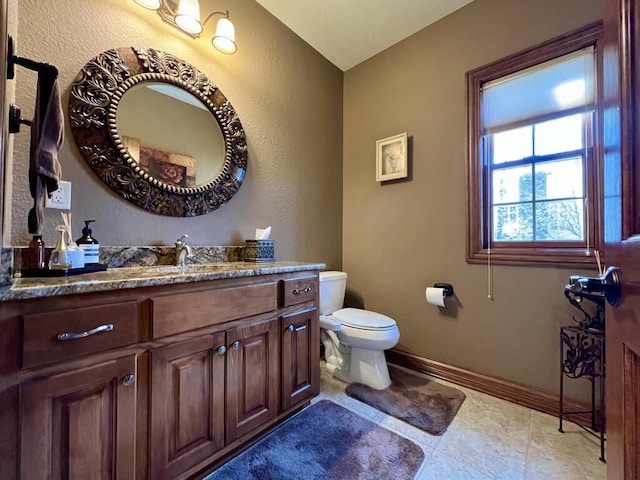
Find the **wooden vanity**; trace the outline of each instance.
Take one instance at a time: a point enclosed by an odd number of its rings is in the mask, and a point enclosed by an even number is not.
[[[148,276],[137,286],[130,278],[123,282],[128,288],[110,288],[119,282],[96,273],[98,280],[76,288],[84,293],[73,293],[75,279],[62,279],[50,289],[66,289],[64,295],[44,296],[23,289],[0,305],[0,479],[193,479],[226,459],[308,403],[319,390],[318,271],[322,264],[289,264],[266,267],[240,267],[232,274],[191,278],[163,276],[157,281]]]

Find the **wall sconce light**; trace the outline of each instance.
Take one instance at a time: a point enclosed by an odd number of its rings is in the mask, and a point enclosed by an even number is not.
[[[237,46],[235,42],[235,29],[233,24],[229,19],[229,15],[228,11],[215,11],[208,15],[204,22],[200,22],[200,10],[198,0],[133,0],[138,4],[149,9],[157,10],[162,20],[174,27],[197,39],[203,30],[204,25],[215,15],[222,15],[217,24],[215,35],[212,39],[212,45],[219,51],[226,54],[234,54],[237,50]]]

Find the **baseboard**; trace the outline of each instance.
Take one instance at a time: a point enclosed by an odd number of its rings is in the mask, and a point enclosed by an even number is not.
[[[559,396],[539,389],[478,373],[431,360],[409,353],[393,349],[385,352],[388,362],[426,374],[499,398],[539,411],[555,416],[559,415],[560,400]],[[564,398],[564,411],[590,411],[590,405],[579,401]],[[576,420],[582,424],[588,424],[589,422],[585,415]]]

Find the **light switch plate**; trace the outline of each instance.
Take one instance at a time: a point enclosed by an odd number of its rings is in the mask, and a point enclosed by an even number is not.
[[[68,210],[72,209],[71,208],[71,191],[72,183],[68,181],[60,181],[58,190],[53,192],[51,198],[47,197],[45,199],[45,208]]]

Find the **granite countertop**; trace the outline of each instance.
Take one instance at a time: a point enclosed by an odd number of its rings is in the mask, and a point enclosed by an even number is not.
[[[0,287],[0,301],[17,300],[33,298],[114,290],[118,289],[147,287],[179,283],[186,283],[221,279],[273,274],[310,270],[319,270],[326,267],[321,263],[290,262],[280,261],[269,263],[227,262],[207,264],[192,264],[183,268],[170,265],[146,266],[111,268],[107,271],[63,277],[48,277],[14,278],[9,285]]]

